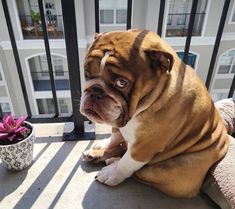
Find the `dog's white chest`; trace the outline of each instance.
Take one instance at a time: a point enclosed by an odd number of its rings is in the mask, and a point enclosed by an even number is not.
[[[120,131],[123,137],[124,137],[127,142],[132,144],[135,143],[136,139],[136,130],[139,125],[138,120],[137,122],[136,118],[132,118],[126,125],[125,127],[120,128]]]

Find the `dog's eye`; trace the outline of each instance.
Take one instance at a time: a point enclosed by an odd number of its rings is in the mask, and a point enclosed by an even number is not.
[[[115,84],[117,87],[121,88],[125,88],[129,83],[127,79],[121,78],[120,79],[116,79]]]

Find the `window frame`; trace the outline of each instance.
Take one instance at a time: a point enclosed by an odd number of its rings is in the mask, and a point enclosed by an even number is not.
[[[116,4],[116,2],[109,5],[106,5],[100,4],[99,10],[99,14],[100,26],[113,26],[111,27],[120,26],[125,26],[127,23],[127,0],[126,1],[124,0],[123,3],[120,4]],[[112,10],[113,12],[113,23],[102,23],[101,20],[101,10]],[[126,21],[123,23],[117,23],[117,16],[118,10],[126,10]]]
[[[11,105],[9,101],[1,101],[0,104],[1,108],[3,113],[7,113],[10,114],[8,113],[12,114],[12,110]],[[7,105],[9,109],[9,111],[4,111],[2,104],[3,105]]]
[[[235,68],[235,54],[234,52],[234,56],[232,58],[231,64],[229,65],[221,65],[221,60],[224,54],[229,52],[233,51],[235,52],[235,49],[230,49],[232,50],[228,50],[221,54],[221,55],[218,62],[217,71],[216,76],[218,76],[218,78],[225,78],[230,77],[234,74],[235,74],[234,72],[233,74],[232,72],[234,66]],[[221,66],[229,66],[229,70],[228,73],[219,73],[220,67]]]
[[[127,13],[127,9],[125,8],[115,8],[113,9],[100,9],[99,11],[100,25],[103,26],[124,26],[127,24],[125,23],[117,23],[117,17],[116,19],[117,15],[116,17],[117,13],[117,10],[126,10]],[[101,16],[100,11],[102,10],[106,10],[113,11],[113,23],[102,23],[101,20]]]
[[[220,61],[222,57],[225,53],[229,53],[231,51],[235,51],[235,48],[232,48],[224,51],[222,51],[224,52],[220,54],[217,64],[215,74],[213,78],[213,81],[210,88],[210,95],[213,96],[212,94],[227,94],[227,96],[229,92],[229,88],[214,89],[214,88],[216,81],[220,80],[221,79],[232,79],[234,75],[235,74],[228,72],[230,73],[220,74],[219,73]],[[235,56],[232,63],[233,63],[235,64]],[[235,99],[235,92],[233,98]],[[232,68],[230,67],[230,72]],[[231,66],[233,65],[231,63]]]
[[[167,36],[167,28],[168,28],[170,24],[168,24],[168,17],[170,13],[170,0],[167,0],[165,5],[166,11],[164,14],[163,28],[162,33],[162,37],[171,40],[175,40],[177,42],[180,37],[180,39],[184,39],[187,37],[185,36]],[[204,20],[202,24],[201,31],[200,35],[193,36],[191,37],[202,38],[206,35],[205,34],[206,28],[208,20],[209,12],[211,5],[211,0],[207,0],[206,7],[204,12]],[[172,14],[172,20],[173,18],[174,14],[173,16]],[[172,22],[173,20],[169,21]],[[201,12],[202,13],[203,15],[203,12]]]
[[[232,25],[235,24],[235,19],[233,22],[233,16],[235,16],[235,2],[234,0],[232,8],[229,19],[229,23],[227,23]]]

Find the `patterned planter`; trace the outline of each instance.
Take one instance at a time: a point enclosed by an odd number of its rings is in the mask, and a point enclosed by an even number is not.
[[[0,145],[0,157],[4,166],[9,170],[14,171],[18,171],[22,170],[26,168],[32,163],[33,159],[33,150],[35,137],[34,134],[34,129],[33,125],[28,122],[23,122],[25,123],[29,126],[30,126],[32,130],[29,136],[23,140],[18,142],[18,143],[7,145]]]

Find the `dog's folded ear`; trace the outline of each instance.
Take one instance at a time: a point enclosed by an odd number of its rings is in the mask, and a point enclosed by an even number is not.
[[[94,37],[94,41],[95,40],[104,34],[106,33],[104,32],[98,33],[96,32]]]
[[[95,39],[97,39],[99,35],[100,34],[96,32],[94,38]]]
[[[150,59],[150,62],[151,68],[155,70],[160,68],[163,71],[171,71],[171,70],[173,66],[174,60],[173,55],[167,52],[154,50],[146,50],[145,52],[146,56]]]

